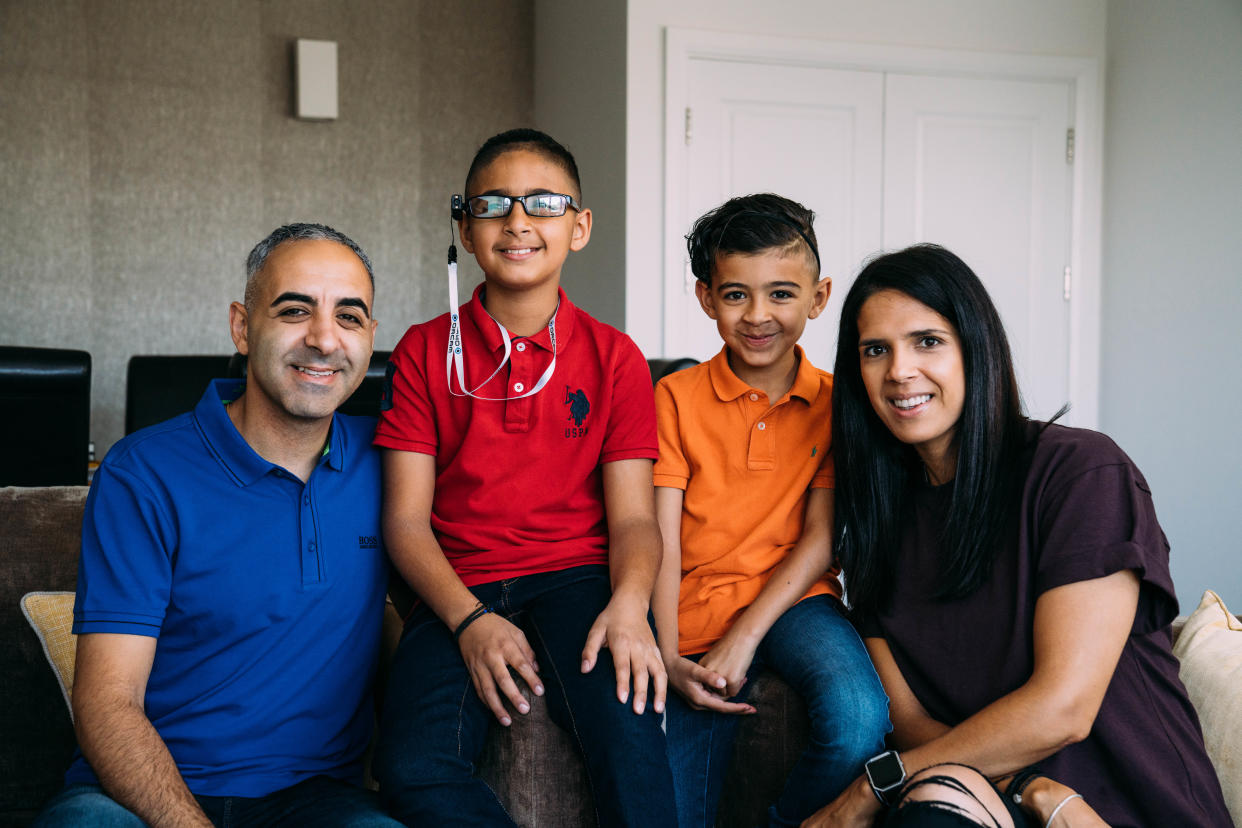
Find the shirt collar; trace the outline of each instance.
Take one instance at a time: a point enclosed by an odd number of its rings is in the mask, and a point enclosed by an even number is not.
[[[710,360],[708,369],[713,388],[719,399],[723,401],[734,400],[752,391],[751,387],[737,376],[728,364],[728,350],[726,346]],[[806,357],[800,345],[794,345],[795,355],[798,362],[798,366],[793,383],[789,392],[789,397],[797,397],[809,404],[813,403],[821,392],[821,386],[819,372]],[[773,404],[779,401],[768,401]]]
[[[463,306],[462,317],[470,319],[481,336],[488,349],[494,353],[502,352],[504,343],[496,320],[488,314],[483,305],[483,294],[487,283],[481,283],[475,290],[470,301]],[[568,343],[575,327],[576,309],[567,297],[563,289],[558,288],[558,305],[555,315],[555,324],[557,343],[557,350],[564,350]],[[546,324],[540,331],[530,337],[516,337],[510,332],[511,339],[521,338],[547,351],[552,352],[552,345]]]
[[[225,403],[238,399],[245,390],[245,379],[218,379],[210,382],[194,411],[195,420],[209,447],[239,486],[248,486],[280,467],[258,455],[239,433],[228,415]],[[338,427],[337,416],[334,412],[332,426],[329,433],[327,454],[317,462],[338,471],[342,470],[345,453],[345,429]]]

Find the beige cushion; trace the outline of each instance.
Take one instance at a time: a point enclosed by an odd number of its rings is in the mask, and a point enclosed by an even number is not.
[[[59,682],[65,702],[72,718],[71,694],[73,685],[76,651],[76,636],[71,632],[75,594],[71,592],[31,592],[23,596],[20,602],[23,613],[37,634],[45,654]]]
[[[1174,652],[1181,661],[1180,676],[1202,723],[1207,751],[1221,782],[1227,806],[1235,823],[1242,825],[1242,735],[1242,621],[1230,614],[1220,597],[1209,589],[1204,595],[1198,608],[1188,618],[1174,646]]]

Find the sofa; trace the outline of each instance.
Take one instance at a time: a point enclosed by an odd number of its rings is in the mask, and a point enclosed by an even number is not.
[[[75,587],[81,517],[87,490],[84,486],[0,489],[0,828],[28,825],[43,803],[59,789],[76,745],[63,688],[49,662],[45,646],[55,648],[54,636],[39,637],[23,610],[22,598],[32,592],[72,591]],[[526,826],[578,828],[594,824],[592,803],[583,767],[567,736],[551,722],[542,697],[533,697],[531,714],[516,717],[511,729],[494,727],[479,768],[519,824]],[[799,698],[774,675],[757,678],[751,700],[759,712],[744,721],[721,807],[720,826],[752,826],[760,823],[767,803],[778,795],[783,779],[806,744],[806,711]],[[390,605],[381,650],[381,673],[399,635],[400,622]],[[739,762],[742,757],[760,757],[760,761]]]
[[[48,660],[59,646],[73,646],[65,628],[58,644],[55,629],[38,636],[21,608],[30,609],[29,593],[74,590],[82,511],[87,490],[84,486],[0,488],[0,828],[28,825],[43,803],[58,790],[76,745],[63,687]],[[595,824],[584,770],[567,736],[550,722],[543,698],[533,697],[531,714],[516,717],[511,729],[494,727],[479,768],[519,824],[526,826],[578,828]],[[1219,597],[1209,591],[1197,609],[1174,626],[1174,651],[1181,662],[1181,676],[1203,724],[1205,740],[1234,821],[1242,827],[1242,631],[1242,621],[1230,614]],[[770,673],[757,678],[750,699],[759,712],[742,723],[720,810],[719,826],[752,826],[760,823],[766,804],[777,797],[783,779],[806,744],[807,717],[799,697]],[[390,605],[381,644],[381,674],[400,634],[400,622]],[[63,607],[71,606],[71,597],[59,596]]]

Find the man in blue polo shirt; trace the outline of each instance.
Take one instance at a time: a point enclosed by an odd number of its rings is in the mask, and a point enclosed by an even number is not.
[[[377,658],[386,576],[380,533],[379,464],[370,443],[375,421],[333,413],[366,375],[375,330],[371,265],[351,239],[321,224],[281,226],[250,252],[245,301],[230,306],[231,336],[248,361],[247,381],[214,380],[194,411],[134,434],[115,445],[96,474],[86,505],[74,624],[79,637],[73,707],[81,751],[66,775],[67,787],[41,816],[38,825],[197,826],[223,825],[392,826],[372,794],[357,786],[373,723],[370,690]]]

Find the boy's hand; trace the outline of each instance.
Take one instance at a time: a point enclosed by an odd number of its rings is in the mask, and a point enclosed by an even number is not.
[[[687,658],[678,656],[666,663],[670,683],[683,697],[691,707],[697,710],[710,710],[731,714],[753,714],[757,710],[749,704],[729,702],[723,694],[728,680],[724,677]]]
[[[596,619],[589,632],[582,655],[582,673],[588,673],[595,667],[600,648],[606,645],[611,652],[616,675],[618,700],[624,704],[629,697],[631,678],[633,683],[633,709],[636,714],[643,713],[646,705],[649,679],[654,688],[653,709],[658,713],[663,711],[667,688],[667,676],[660,653],[647,618],[647,608],[645,602],[629,601],[617,593]]]
[[[746,675],[753,661],[757,643],[751,644],[748,640],[734,634],[738,627],[736,623],[700,660],[699,665],[715,674],[724,678],[727,684],[721,689],[716,690],[717,694],[726,699],[736,696],[741,690],[746,681]]]
[[[510,726],[511,720],[500,694],[504,695],[519,713],[529,713],[530,706],[513,679],[509,667],[515,669],[537,696],[545,692],[538,676],[538,666],[534,653],[521,629],[498,614],[490,613],[471,623],[460,637],[459,647],[477,693],[504,727]]]

